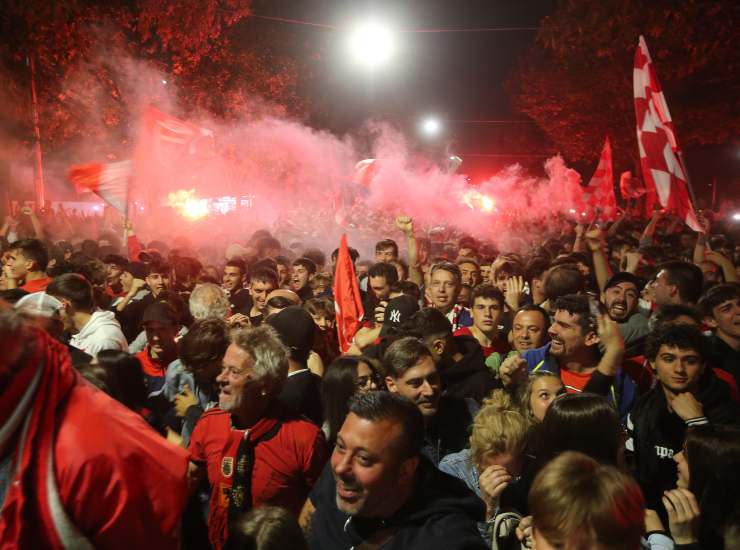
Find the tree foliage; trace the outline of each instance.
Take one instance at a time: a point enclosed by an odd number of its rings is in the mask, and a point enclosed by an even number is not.
[[[98,141],[102,150],[114,150],[129,142],[137,121],[135,116],[145,104],[152,103],[181,112],[196,113],[229,120],[254,115],[255,105],[281,113],[300,114],[306,106],[295,91],[299,68],[286,56],[262,46],[258,29],[249,16],[251,0],[68,0],[62,2],[30,2],[23,0],[2,0],[0,62],[4,90],[0,88],[0,122],[12,138],[26,143],[33,141],[29,59],[35,60],[42,138],[46,150],[61,149],[79,140]]]
[[[616,159],[626,168],[638,164],[632,84],[633,59],[639,35],[644,34],[677,129],[679,141],[683,147],[722,143],[735,138],[739,134],[740,51],[737,47],[737,29],[740,22],[740,3],[715,0],[653,0],[649,2],[632,0],[605,0],[598,2],[583,0],[562,0],[552,14],[543,20],[535,42],[518,61],[507,84],[514,108],[533,119],[570,162],[591,162],[597,159],[606,133],[611,137]]]

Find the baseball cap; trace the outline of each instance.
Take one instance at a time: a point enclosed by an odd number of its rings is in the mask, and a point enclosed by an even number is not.
[[[141,262],[129,262],[123,269],[125,271],[131,274],[134,278],[143,279],[147,276],[147,268],[145,264]]]
[[[270,292],[267,297],[268,302],[275,297],[280,297],[284,298],[290,302],[294,305],[300,305],[301,301],[300,297],[294,292],[288,289],[275,289]]]
[[[19,311],[31,315],[49,318],[57,317],[60,309],[64,307],[62,302],[56,298],[42,291],[29,294],[25,296],[16,302],[15,307]]]
[[[634,284],[639,292],[645,285],[645,281],[641,278],[631,273],[627,272],[618,272],[611,277],[606,283],[604,289],[606,290],[619,284],[623,282],[630,282]]]
[[[307,361],[314,342],[316,326],[310,314],[299,306],[290,306],[272,315],[267,318],[266,323],[272,326],[278,333],[282,342],[290,348],[291,358],[297,361],[303,362]]]
[[[129,262],[127,258],[117,254],[109,254],[104,257],[103,262],[107,264],[112,264],[117,266],[121,268],[121,269],[125,269]]]
[[[402,323],[409,319],[413,314],[419,310],[418,302],[411,296],[405,294],[389,300],[385,310],[383,325],[380,335],[383,336],[393,327],[400,327]]]
[[[144,325],[149,322],[159,322],[163,324],[178,325],[178,317],[176,312],[172,306],[166,302],[162,301],[157,301],[147,307],[144,312],[142,323]]]

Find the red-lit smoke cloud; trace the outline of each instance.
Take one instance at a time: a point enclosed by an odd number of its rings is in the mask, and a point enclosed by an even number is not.
[[[133,128],[151,98],[160,109],[214,132],[214,147],[191,155],[162,159],[150,148],[137,148],[130,141],[115,152],[115,159],[136,158],[136,176],[131,197],[144,207],[134,221],[143,240],[170,239],[185,235],[194,246],[226,246],[233,242],[245,243],[252,231],[264,227],[273,229],[286,246],[296,240],[330,251],[336,247],[341,233],[348,232],[351,246],[358,247],[367,259],[375,241],[388,236],[402,242],[401,233],[392,226],[392,218],[400,213],[414,217],[420,230],[443,224],[499,245],[503,249],[514,245],[509,230],[513,221],[538,220],[550,212],[568,212],[578,198],[580,176],[558,156],[545,161],[543,178],[532,175],[513,164],[475,187],[485,198],[486,208],[480,208],[480,199],[464,201],[465,194],[471,190],[463,164],[458,174],[448,174],[431,160],[419,158],[402,134],[392,126],[393,121],[368,123],[373,142],[360,148],[352,135],[339,137],[307,126],[298,121],[276,118],[265,99],[254,100],[264,114],[241,121],[222,123],[206,117],[185,117],[179,112],[174,81],[145,64],[125,58],[115,64],[127,83],[120,90],[130,101]],[[225,216],[213,216],[190,222],[164,206],[168,194],[179,189],[194,189],[197,197],[248,196],[252,205]],[[360,160],[370,157],[379,159],[375,177],[366,189],[350,182],[354,165]],[[100,148],[92,144],[75,149],[77,161],[100,161]],[[51,158],[49,164],[66,173],[70,161]]]

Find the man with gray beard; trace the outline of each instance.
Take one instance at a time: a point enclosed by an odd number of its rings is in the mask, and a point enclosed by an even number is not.
[[[216,379],[219,389],[219,406],[203,413],[193,432],[189,448],[191,455],[191,474],[195,480],[205,472],[212,487],[209,522],[209,538],[212,545],[219,550],[227,543],[230,526],[251,509],[265,505],[280,506],[297,515],[326,461],[327,451],[323,434],[318,426],[287,414],[277,399],[287,378],[289,353],[272,327],[263,326],[235,331],[223,359],[223,367]]]

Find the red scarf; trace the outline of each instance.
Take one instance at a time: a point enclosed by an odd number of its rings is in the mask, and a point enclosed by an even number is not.
[[[59,547],[63,544],[56,529],[50,505],[50,493],[47,489],[50,474],[55,475],[51,465],[58,408],[62,405],[76,381],[76,375],[71,365],[70,355],[66,347],[41,330],[31,329],[33,333],[25,344],[35,348],[19,373],[15,375],[9,386],[0,397],[0,421],[4,427],[13,413],[19,406],[29,387],[29,380],[34,380],[39,368],[41,373],[23,422],[10,438],[11,452],[16,449],[13,464],[13,481],[7,491],[0,521],[0,549],[22,548]]]

